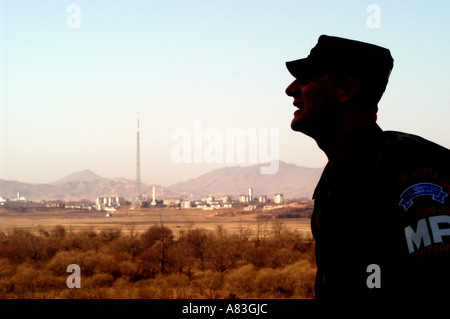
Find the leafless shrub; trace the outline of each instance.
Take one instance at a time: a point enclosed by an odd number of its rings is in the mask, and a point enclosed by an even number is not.
[[[100,240],[103,242],[111,242],[122,237],[122,230],[119,228],[111,228],[103,230],[102,230],[99,235],[98,234]]]
[[[278,221],[271,223],[272,230],[265,229],[269,221],[261,222],[259,230],[254,234],[248,229],[242,229],[237,233],[229,234],[220,226],[213,233],[191,227],[175,239],[172,230],[161,223],[156,224],[140,235],[124,236],[120,228],[109,228],[96,233],[92,226],[77,232],[58,225],[48,232],[41,231],[39,235],[34,235],[25,230],[12,229],[0,237],[0,298],[212,298],[312,298],[315,273],[314,258],[314,247],[311,240],[291,231]],[[66,285],[67,274],[66,269],[69,264],[77,264],[81,267],[82,289],[68,289]]]
[[[224,274],[222,273],[216,272],[209,270],[198,274],[194,277],[193,281],[193,285],[198,291],[200,296],[204,296],[210,299],[215,299],[220,298],[224,282]]]
[[[56,225],[50,232],[50,236],[53,237],[61,239],[66,235],[66,231],[65,227],[60,225]]]

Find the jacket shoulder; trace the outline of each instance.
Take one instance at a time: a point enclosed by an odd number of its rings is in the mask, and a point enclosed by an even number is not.
[[[416,135],[402,132],[392,131],[384,131],[382,135],[382,144],[381,157],[387,158],[392,160],[413,161],[417,161],[421,162],[426,161],[433,161],[442,162],[450,160],[450,150],[436,143]]]

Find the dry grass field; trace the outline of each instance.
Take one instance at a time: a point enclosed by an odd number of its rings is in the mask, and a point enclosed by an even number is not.
[[[106,212],[68,209],[35,208],[13,209],[0,208],[0,231],[5,232],[17,228],[35,233],[43,229],[50,229],[59,225],[76,232],[81,230],[92,229],[99,231],[111,228],[119,228],[125,233],[131,232],[141,233],[156,223],[162,222],[173,230],[176,236],[182,231],[193,227],[208,230],[215,230],[219,225],[229,232],[234,233],[244,230],[249,230],[256,233],[258,226],[261,232],[268,231],[274,220],[290,230],[299,232],[306,236],[310,236],[310,218],[274,218],[278,210],[268,213],[264,213],[259,210],[246,212],[241,209],[233,209],[229,208],[216,210],[161,208],[146,208],[137,210],[125,209],[114,212],[112,217],[106,217]],[[264,219],[257,218],[264,215]]]
[[[1,208],[0,213],[0,298],[128,298],[312,298],[315,272],[314,250],[309,227],[310,218],[279,218],[285,216],[294,216],[290,210],[265,212],[228,209],[209,211],[194,209],[153,208],[138,210],[119,210],[110,218],[104,212],[57,209],[25,208],[7,209]],[[81,270],[81,288],[68,288],[66,282],[69,275],[66,271],[69,264],[78,264]]]

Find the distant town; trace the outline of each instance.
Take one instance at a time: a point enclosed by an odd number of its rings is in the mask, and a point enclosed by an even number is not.
[[[85,199],[73,201],[55,200],[48,201],[44,200],[38,201],[29,201],[18,192],[16,197],[12,198],[8,198],[0,196],[0,206],[7,207],[32,207],[70,209],[75,210],[84,210],[88,211],[93,210],[106,212],[108,216],[112,216],[115,211],[122,210],[137,210],[154,207],[163,208],[189,209],[193,208],[207,210],[214,210],[218,209],[238,207],[246,211],[251,211],[259,209],[266,210],[271,210],[288,207],[300,207],[309,201],[286,201],[282,193],[276,193],[271,198],[265,195],[254,196],[253,188],[248,188],[248,194],[242,194],[236,200],[229,196],[223,196],[216,198],[213,194],[198,200],[189,200],[181,198],[160,198],[156,196],[155,188],[154,187],[152,197],[148,196],[137,195],[131,201],[117,195],[100,196],[94,201]]]
[[[192,198],[194,194],[174,197],[157,196],[155,186],[152,187],[152,196],[146,196],[142,195],[140,152],[139,119],[137,119],[136,152],[136,169],[135,192],[132,200],[127,199],[119,194],[111,194],[98,196],[94,193],[91,199],[73,200],[28,200],[18,191],[15,197],[0,196],[0,207],[32,207],[55,208],[62,208],[76,210],[87,210],[106,211],[108,216],[112,216],[115,211],[122,210],[134,210],[155,207],[160,207],[186,209],[194,208],[208,210],[237,207],[241,208],[245,211],[251,211],[259,209],[264,210],[270,210],[288,207],[301,207],[312,201],[303,201],[303,205],[296,201],[286,201],[282,193],[276,193],[269,197],[269,195],[261,195],[255,196],[253,188],[249,187],[244,194],[239,195],[237,199],[227,196],[221,196],[217,199],[214,195],[210,195],[205,198],[198,199]],[[286,164],[278,162],[277,167],[283,168]],[[95,196],[97,196],[96,201],[91,201]],[[95,174],[89,171],[90,177]]]

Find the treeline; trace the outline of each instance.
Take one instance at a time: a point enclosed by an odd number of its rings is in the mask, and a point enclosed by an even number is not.
[[[75,233],[59,225],[48,231],[41,229],[37,235],[17,228],[5,233],[0,232],[0,298],[212,298],[312,298],[315,272],[313,245],[310,239],[284,228],[279,222],[274,222],[270,236],[262,237],[247,230],[234,234],[229,234],[220,226],[214,231],[192,228],[182,231],[176,239],[171,229],[161,223],[156,224],[140,234],[136,234],[132,228],[125,234],[121,229],[115,228],[99,231],[89,228]],[[81,288],[67,288],[66,281],[70,274],[65,271],[70,264],[77,264],[81,270],[80,282]]]

